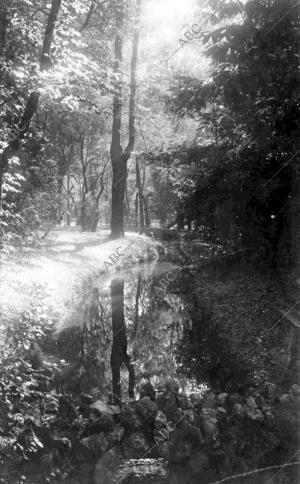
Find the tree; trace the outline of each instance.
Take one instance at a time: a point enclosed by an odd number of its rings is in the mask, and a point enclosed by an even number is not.
[[[122,364],[125,363],[129,373],[129,397],[134,398],[135,375],[133,366],[127,351],[127,339],[124,312],[124,280],[115,279],[111,283],[111,295],[113,340],[111,354],[111,362],[113,385],[113,394],[115,403],[120,403],[121,399],[121,395],[120,372]]]
[[[99,203],[105,187],[104,182],[104,178],[106,174],[109,159],[101,145],[95,143],[95,136],[97,136],[94,130],[96,126],[88,125],[80,131],[79,140],[79,155],[82,179],[81,192],[81,208],[80,223],[82,230],[95,232],[100,219]]]
[[[291,223],[293,212],[294,222],[298,226],[296,211],[300,214],[294,203],[298,184],[291,181],[300,178],[296,162],[299,147],[296,134],[299,129],[300,116],[298,83],[296,71],[299,60],[299,32],[297,28],[299,14],[290,0],[284,2],[256,0],[243,5],[239,2],[211,2],[213,8],[217,8],[214,24],[202,35],[207,55],[212,61],[212,74],[210,79],[204,83],[199,79],[191,79],[178,75],[171,89],[171,95],[167,104],[170,110],[180,116],[190,116],[198,120],[200,129],[205,128],[210,135],[211,148],[215,150],[216,157],[211,157],[205,177],[197,179],[197,188],[193,196],[193,204],[198,206],[199,215],[210,200],[210,212],[222,217],[227,201],[232,207],[228,234],[230,238],[232,224],[236,227],[244,247],[259,248],[264,255],[264,261],[274,268],[288,268],[293,258],[291,243],[293,237]],[[200,166],[206,162],[199,149],[195,160]]]
[[[26,103],[25,108],[16,128],[16,131],[7,142],[7,145],[1,153],[0,162],[0,195],[2,199],[2,190],[3,176],[8,166],[9,159],[18,154],[22,142],[30,127],[31,122],[37,110],[40,95],[39,91],[34,90],[30,94]],[[42,52],[40,58],[40,71],[48,70],[52,66],[51,55],[51,48],[55,25],[61,5],[61,0],[52,0],[50,12],[48,18],[43,41]],[[5,49],[6,33],[7,20],[5,20],[2,24],[2,31],[1,38],[2,44],[1,49],[2,53]],[[4,19],[6,19],[7,12],[4,9]]]
[[[116,78],[115,87],[115,92],[113,98],[113,113],[112,136],[111,147],[110,151],[111,155],[113,179],[112,180],[112,197],[111,220],[111,234],[112,238],[117,238],[124,235],[124,202],[127,174],[127,163],[133,151],[135,142],[135,131],[136,75],[139,38],[139,21],[141,6],[141,0],[137,0],[137,21],[133,38],[133,42],[131,64],[131,83],[130,88],[129,111],[128,144],[124,150],[121,145],[122,109],[122,76],[121,71],[123,44],[124,5],[123,1],[116,9],[116,31],[114,52],[115,60],[114,70]]]

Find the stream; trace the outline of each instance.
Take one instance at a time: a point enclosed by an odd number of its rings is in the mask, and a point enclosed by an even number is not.
[[[193,266],[185,255],[191,251],[198,261],[206,261],[210,251],[209,244],[170,242],[160,259],[144,263],[125,270],[92,277],[81,282],[69,303],[70,315],[56,333],[55,352],[60,361],[71,362],[71,372],[62,373],[61,384],[64,392],[84,396],[91,402],[98,402],[98,418],[115,419],[113,430],[98,434],[100,448],[106,450],[96,463],[92,483],[97,484],[191,484],[197,475],[201,475],[201,483],[210,483],[220,477],[219,468],[226,474],[228,465],[227,458],[218,438],[217,421],[221,423],[225,438],[231,438],[230,425],[235,425],[246,445],[242,451],[251,455],[255,439],[263,439],[269,424],[264,428],[260,422],[270,419],[269,395],[263,397],[253,389],[248,392],[248,368],[238,365],[211,322],[210,317],[201,300],[197,304],[193,298]],[[155,427],[165,415],[161,430],[167,434],[167,438],[157,440]],[[117,446],[107,445],[111,434],[121,432]],[[142,426],[134,428],[140,412],[144,413]],[[125,423],[118,416],[120,403]],[[259,354],[258,343],[253,340],[254,351]],[[251,423],[249,428],[247,422],[239,419],[246,415]],[[151,389],[155,388],[156,400],[152,399]],[[156,417],[150,415],[154,405]],[[183,418],[187,424],[179,425]],[[139,410],[139,401],[144,402]],[[204,440],[200,428],[204,429]],[[239,482],[261,482],[244,480]],[[288,332],[285,328],[283,339]]]
[[[108,273],[100,278],[92,277],[80,287],[70,303],[73,308],[73,312],[60,330],[57,340],[59,358],[69,361],[80,355],[84,368],[83,376],[78,387],[78,379],[66,381],[65,390],[72,392],[87,392],[109,402],[126,404],[138,396],[141,385],[151,381],[157,392],[162,391],[167,381],[175,379],[179,382],[179,390],[186,395],[194,393],[201,394],[207,387],[207,383],[197,384],[195,379],[188,378],[177,356],[177,345],[182,337],[184,329],[192,326],[188,307],[181,294],[181,279],[186,269],[184,265],[178,266],[173,261],[180,259],[178,250],[182,244],[178,242],[172,242],[167,245],[166,255],[161,260],[144,263],[115,274]],[[166,460],[157,457],[155,449],[139,458],[120,459],[113,476],[106,482],[117,483],[121,482],[146,484],[167,481]],[[131,476],[130,480],[124,479],[127,475]]]
[[[59,356],[68,361],[74,359],[66,343],[73,339],[78,354],[80,344],[86,366],[92,366],[92,371],[96,372],[97,360],[99,364],[100,379],[111,382],[111,369],[109,364],[112,352],[112,361],[118,374],[118,364],[124,363],[120,374],[121,388],[116,391],[118,397],[125,401],[129,398],[129,364],[134,372],[134,386],[138,386],[144,380],[151,380],[156,387],[166,379],[175,377],[181,379],[181,390],[191,392],[195,383],[187,380],[182,369],[175,356],[177,344],[181,337],[184,327],[189,327],[190,319],[187,305],[181,296],[180,279],[185,270],[184,266],[175,265],[172,261],[155,261],[143,263],[128,270],[112,274],[108,273],[99,277],[92,277],[81,285],[69,304],[73,309],[58,336]],[[169,254],[175,252],[174,244],[170,244]],[[102,388],[105,394],[108,390],[110,383]],[[96,379],[89,375],[89,385]],[[126,356],[130,357],[130,364]]]

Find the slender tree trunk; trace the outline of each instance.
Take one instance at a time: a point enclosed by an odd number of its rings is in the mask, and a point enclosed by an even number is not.
[[[135,116],[136,82],[136,73],[139,38],[139,22],[137,22],[137,26],[134,34],[133,43],[131,65],[131,81],[129,107],[129,138],[127,146],[124,151],[121,145],[122,87],[121,65],[122,63],[122,38],[124,7],[124,0],[118,8],[117,15],[115,45],[114,51],[115,59],[114,71],[117,78],[113,100],[113,114],[112,139],[110,152],[111,156],[113,177],[112,184],[111,230],[111,237],[114,239],[124,236],[124,200],[127,177],[127,162],[130,157],[134,147],[135,141]],[[141,0],[137,0],[137,16],[140,17]]]
[[[71,211],[70,194],[71,190],[70,185],[70,177],[68,173],[67,178],[67,226],[70,227],[71,223]]]
[[[139,197],[137,192],[136,191],[135,204],[135,224],[134,224],[137,231],[138,231],[139,225],[139,217],[138,219],[139,211]]]
[[[85,137],[82,133],[80,140],[80,160],[82,172],[83,182],[82,189],[80,219],[80,224],[83,232],[89,231],[90,227],[88,201],[87,196],[89,192],[88,182],[87,177],[87,166],[85,162],[84,148],[85,146]]]
[[[24,112],[18,126],[15,134],[8,143],[7,147],[3,151],[0,157],[0,195],[2,200],[2,194],[3,176],[7,169],[8,163],[10,158],[18,154],[22,142],[30,127],[31,122],[37,110],[40,95],[38,91],[34,91],[29,95]],[[51,47],[55,25],[61,4],[61,0],[52,0],[51,8],[49,14],[44,37],[41,57],[40,60],[40,69],[45,70],[51,68]],[[2,32],[2,37],[6,35],[5,31]]]
[[[0,9],[0,67],[1,69],[2,60],[5,59],[6,48],[7,34],[7,28],[9,21],[8,22],[7,7],[7,1],[5,0],[1,0]]]
[[[149,202],[148,197],[143,195],[143,202],[145,214],[145,226],[147,229],[150,228],[151,221],[150,218],[149,206]]]
[[[107,170],[108,160],[104,164],[102,172],[99,180],[100,186],[99,191],[96,197],[95,202],[94,210],[92,214],[91,229],[90,227],[91,232],[96,232],[98,224],[100,220],[100,212],[99,205],[100,199],[105,189],[104,180],[105,175]]]
[[[145,229],[144,214],[143,193],[141,179],[140,169],[138,157],[136,159],[136,184],[138,192],[137,196],[138,198],[138,204],[137,202],[139,216],[138,225],[139,229],[139,233],[143,233]]]
[[[124,5],[122,0],[116,14],[116,33],[114,50],[115,60],[114,70],[117,80],[115,86],[115,91],[113,99],[113,114],[112,137],[110,152],[111,156],[113,177],[112,182],[112,196],[111,219],[111,234],[112,238],[118,238],[124,234],[124,199],[127,170],[127,160],[123,156],[123,152],[121,144],[122,88],[122,76],[121,72],[122,56],[122,48],[123,50],[122,39]]]

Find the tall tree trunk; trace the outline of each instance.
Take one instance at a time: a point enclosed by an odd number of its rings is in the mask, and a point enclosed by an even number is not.
[[[143,193],[143,189],[142,187],[140,169],[138,157],[136,159],[136,186],[138,191],[137,195],[138,199],[137,204],[139,216],[138,222],[139,234],[144,233],[145,229],[144,214]]]
[[[95,204],[95,210],[93,216],[92,224],[91,227],[91,231],[94,232],[97,230],[97,227],[100,220],[100,210],[99,205],[100,199],[105,190],[105,183],[104,181],[107,170],[107,168],[109,161],[109,157],[104,163],[102,172],[100,176],[99,183],[100,185],[98,193],[96,197]]]
[[[83,232],[89,231],[90,227],[90,210],[88,206],[88,200],[87,196],[89,192],[87,176],[87,166],[85,162],[84,150],[85,144],[85,137],[82,133],[80,141],[80,160],[82,172],[83,181],[81,201],[81,207],[80,224]]]
[[[100,213],[99,204],[100,198],[104,190],[103,178],[104,174],[103,174],[102,178],[101,185],[100,189],[95,201],[94,211],[92,215],[91,226],[90,228],[91,232],[96,232],[98,224],[100,220]]]
[[[34,91],[29,95],[24,112],[17,128],[17,131],[13,138],[9,141],[7,146],[3,151],[0,157],[0,195],[2,200],[2,193],[3,177],[8,165],[9,159],[18,154],[21,146],[21,143],[28,131],[32,120],[37,110],[40,95],[38,91]],[[41,57],[40,60],[40,69],[43,70],[49,69],[51,65],[51,47],[55,25],[61,4],[61,0],[52,0],[51,8],[49,14],[44,37]]]
[[[123,156],[123,152],[121,144],[122,88],[122,76],[121,72],[122,54],[122,35],[123,25],[124,5],[123,0],[117,10],[116,17],[116,32],[114,52],[115,58],[114,70],[117,79],[115,85],[115,90],[113,100],[113,113],[112,138],[110,151],[112,164],[112,172],[113,176],[112,183],[112,196],[111,219],[111,234],[112,238],[118,238],[124,234],[124,198],[127,168],[127,164],[126,160]]]
[[[71,191],[70,182],[70,177],[68,173],[67,178],[67,218],[66,222],[68,227],[70,227],[71,223],[71,208],[70,195]]]
[[[118,8],[116,16],[116,32],[114,53],[115,59],[114,71],[117,78],[113,100],[113,114],[112,137],[110,152],[111,156],[113,177],[112,184],[111,230],[111,237],[114,239],[124,236],[124,200],[127,177],[127,162],[130,157],[134,147],[135,141],[135,113],[136,91],[136,73],[139,38],[139,21],[137,21],[135,33],[134,33],[131,64],[131,79],[129,109],[129,138],[127,146],[125,150],[122,149],[121,142],[121,131],[122,123],[121,119],[122,113],[122,77],[121,73],[122,53],[122,37],[124,10],[124,0]],[[137,0],[137,15],[139,20],[141,7],[141,0]]]
[[[149,205],[149,201],[148,197],[143,195],[143,202],[145,214],[145,226],[147,229],[150,228],[151,221],[150,216]]]
[[[134,393],[135,379],[134,368],[130,360],[130,358],[127,352],[127,338],[124,311],[124,280],[116,279],[111,282],[111,294],[112,316],[113,342],[112,344],[111,357],[112,381],[113,385],[113,398],[115,403],[120,403],[121,399],[121,391],[120,374],[122,363],[125,363],[129,373],[129,397],[134,399]]]
[[[0,70],[1,68],[2,60],[6,59],[5,58],[6,47],[7,35],[7,28],[9,21],[8,22],[7,7],[7,1],[5,0],[1,0],[0,9]]]

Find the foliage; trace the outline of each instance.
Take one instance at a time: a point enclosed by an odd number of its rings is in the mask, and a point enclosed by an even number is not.
[[[194,160],[203,168],[208,160],[208,171],[200,170],[201,175],[197,177],[196,188],[186,204],[188,214],[191,206],[198,208],[189,217],[198,224],[219,226],[219,218],[225,217],[229,228],[235,225],[244,246],[262,246],[266,260],[273,266],[287,267],[292,261],[291,242],[292,238],[291,217],[294,209],[291,203],[291,195],[296,189],[292,179],[299,175],[296,163],[298,144],[299,118],[299,104],[297,70],[296,66],[299,59],[297,26],[299,15],[291,1],[279,2],[256,1],[247,1],[242,10],[241,2],[211,2],[217,13],[213,23],[201,36],[208,56],[212,62],[212,76],[205,81],[178,73],[171,82],[170,89],[171,94],[166,99],[166,108],[177,115],[196,118],[199,123],[199,134],[197,144],[201,146]],[[208,158],[203,147],[205,138],[211,146],[212,156]],[[181,163],[186,163],[186,148],[182,147]],[[229,230],[226,238],[233,237]],[[225,211],[229,203],[229,214]]]
[[[48,388],[48,383],[58,364],[49,362],[48,367],[42,366],[40,357],[34,349],[41,343],[53,332],[56,322],[54,317],[44,312],[43,303],[32,306],[31,310],[21,315],[19,320],[15,322],[10,326],[2,328],[1,351],[1,372],[0,376],[1,400],[1,463],[4,471],[8,464],[19,464],[40,452],[44,445],[45,437],[52,427],[58,407],[58,396],[52,394]]]
[[[183,336],[178,349],[178,357],[184,368],[188,370],[190,376],[196,377],[200,382],[204,380],[221,391],[232,390],[239,390],[252,384],[258,386],[264,381],[275,379],[280,384],[287,366],[287,361],[276,361],[276,354],[285,350],[284,343],[286,336],[285,328],[280,325],[272,328],[278,316],[276,311],[273,307],[274,301],[279,301],[283,297],[273,284],[250,270],[237,270],[229,276],[218,274],[218,267],[216,271],[203,269],[203,274],[195,278],[193,292],[187,295],[191,309],[191,323],[185,326]]]

